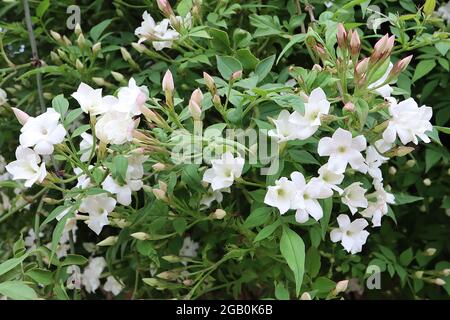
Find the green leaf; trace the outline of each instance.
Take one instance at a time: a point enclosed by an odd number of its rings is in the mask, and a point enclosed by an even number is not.
[[[125,183],[126,181],[126,177],[128,166],[128,160],[125,156],[121,155],[118,155],[113,158],[113,167],[112,174],[113,178],[120,182],[121,183]]]
[[[401,205],[423,200],[423,197],[420,197],[407,194],[403,193],[396,193],[398,194],[394,194],[395,198],[395,204],[392,205]]]
[[[60,94],[53,98],[52,102],[52,106],[55,110],[56,112],[60,113],[63,118],[66,113],[67,113],[69,107],[69,103],[67,99],[65,99],[63,94]]]
[[[216,56],[217,63],[217,67],[221,75],[225,80],[229,80],[234,72],[238,71],[243,70],[242,64],[241,64],[239,60],[230,56]]]
[[[68,254],[66,258],[61,262],[61,266],[78,265],[85,265],[88,261],[88,259],[81,255],[73,254]]]
[[[201,178],[199,172],[198,166],[193,164],[191,165],[185,165],[181,174],[181,180],[185,183],[188,188],[188,189],[192,189],[200,192],[204,192],[204,188],[201,183]]]
[[[50,1],[48,0],[45,0],[41,1],[36,9],[36,16],[39,18],[41,18],[48,9],[50,5]]]
[[[185,17],[187,14],[192,8],[193,4],[192,0],[181,0],[178,4],[176,10],[180,16]]]
[[[281,300],[289,300],[289,291],[285,288],[284,284],[280,282],[275,286],[275,295],[276,299]]]
[[[263,228],[257,235],[254,240],[254,242],[257,242],[267,238],[268,237],[273,234],[276,229],[280,226],[281,222],[281,220],[277,220],[277,221]]]
[[[72,134],[71,137],[74,138],[81,135],[83,133],[90,129],[90,125],[88,124],[84,125],[83,125],[75,129]]]
[[[67,219],[74,216],[72,215],[74,214],[67,214],[58,222],[53,232],[52,237],[51,248],[51,252],[50,259],[53,259],[54,254],[55,256],[56,250],[58,245],[65,227]]]
[[[107,28],[112,21],[112,19],[107,19],[98,24],[91,29],[89,33],[94,42],[97,42],[99,39],[104,30]]]
[[[423,11],[426,15],[430,15],[434,12],[436,4],[436,0],[426,0],[424,5],[423,7]]]
[[[329,223],[331,215],[333,205],[333,201],[331,197],[323,200],[320,200],[322,206],[323,212],[323,216],[320,220],[322,240],[325,240],[325,237],[326,233]]]
[[[28,276],[32,279],[38,284],[47,285],[49,285],[53,283],[53,274],[50,270],[40,269],[36,268],[29,271],[25,274]]]
[[[243,225],[244,228],[248,228],[249,229],[264,224],[269,218],[272,211],[272,208],[266,207],[260,207],[250,213],[250,214],[245,221]]]
[[[11,270],[21,263],[29,256],[29,251],[27,254],[26,252],[23,256],[15,258],[10,259],[0,264],[0,276]]]
[[[412,248],[408,248],[400,254],[399,260],[402,265],[406,267],[411,263],[414,258],[414,254]]]
[[[208,31],[212,38],[211,41],[211,45],[216,51],[224,53],[228,53],[231,51],[230,42],[228,35],[225,31],[214,28],[209,28]]]
[[[47,224],[52,221],[60,214],[65,210],[71,207],[73,205],[63,205],[55,208],[46,218],[42,223],[40,227],[41,230]],[[73,212],[73,210],[71,210],[67,213]]]
[[[307,252],[305,260],[305,268],[306,272],[311,278],[315,278],[318,274],[320,270],[321,264],[321,258],[318,250],[314,247],[310,247]]]
[[[185,218],[175,218],[177,219],[173,220],[173,226],[176,232],[180,235],[182,235],[185,231],[187,227],[187,223]]]
[[[288,151],[289,154],[295,162],[305,164],[311,164],[320,165],[320,162],[319,162],[308,152],[304,150],[296,150],[292,149]]]
[[[415,69],[414,76],[413,74],[412,82],[414,82],[421,78],[430,72],[436,65],[436,61],[434,60],[421,60],[417,65]]]
[[[294,231],[287,227],[284,227],[282,235],[280,241],[280,249],[281,253],[287,262],[289,268],[293,271],[295,279],[296,287],[296,296],[300,295],[301,286],[303,281],[303,277],[305,269],[305,246],[303,241],[301,237]]]
[[[250,70],[254,70],[258,63],[260,62],[258,58],[254,56],[252,52],[247,48],[243,48],[236,51],[235,56],[242,64],[244,69]]]
[[[64,121],[64,123],[66,127],[76,120],[83,112],[79,107],[78,109],[72,110],[69,112]]]
[[[442,152],[439,151],[431,148],[427,148],[425,152],[425,161],[426,167],[425,172],[428,172],[433,166],[439,162],[439,161],[443,156]]]
[[[266,58],[259,62],[255,69],[255,74],[258,76],[259,82],[263,81],[266,76],[268,75],[271,70],[275,60],[275,55],[273,55],[267,58]]]
[[[21,281],[7,281],[0,284],[0,294],[1,294],[15,300],[30,300],[37,299],[37,295],[35,291],[25,283]]]
[[[289,42],[283,49],[278,58],[276,62],[276,64],[278,64],[283,55],[294,45],[298,43],[303,42],[306,38],[306,34],[297,34],[293,36]]]
[[[450,134],[450,129],[449,127],[435,126],[433,127],[437,129],[437,130],[446,134]]]

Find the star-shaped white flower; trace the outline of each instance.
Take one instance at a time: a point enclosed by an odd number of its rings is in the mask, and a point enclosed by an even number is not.
[[[113,144],[120,145],[132,140],[132,133],[134,129],[135,124],[132,118],[125,113],[114,111],[109,111],[100,117],[96,124],[95,128],[97,136],[99,140],[106,144]]]
[[[357,219],[352,222],[347,215],[342,214],[337,217],[339,227],[332,230],[330,235],[332,242],[338,242],[340,241],[345,250],[350,253],[354,254],[362,251],[362,247],[366,242],[369,232],[364,230],[368,225],[367,221],[362,218]]]
[[[96,258],[91,258],[89,263],[87,267],[85,268],[83,273],[81,277],[82,281],[81,281],[85,289],[89,293],[93,293],[97,290],[100,285],[100,277],[103,270],[106,266],[106,260],[102,257],[94,257]]]
[[[323,90],[320,87],[313,90],[308,98],[308,102],[304,104],[305,109],[304,112],[304,116],[296,111],[294,111],[289,120],[296,126],[296,135],[298,139],[303,140],[308,138],[312,136],[318,129],[321,124],[321,115],[325,115],[329,113],[330,104]]]
[[[319,175],[318,179],[320,179],[323,183],[325,188],[327,188],[336,191],[340,194],[342,194],[343,190],[337,185],[340,185],[344,179],[344,174],[340,173],[336,173],[332,171],[328,170],[328,167],[326,163],[325,165],[321,166],[318,171]]]
[[[125,206],[129,206],[132,202],[132,198],[131,196],[133,191],[137,191],[141,189],[144,183],[140,180],[128,180],[123,186],[116,181],[109,175],[102,184],[103,189],[116,195],[117,199],[117,202]]]
[[[21,129],[21,134],[19,137],[20,144],[24,147],[34,147],[35,153],[42,155],[49,155],[53,153],[54,149],[54,145],[61,143],[64,139],[67,132],[59,122],[61,115],[52,108],[48,108],[46,112],[34,118],[30,117]]]
[[[333,133],[332,138],[328,137],[321,138],[318,145],[318,154],[321,156],[329,156],[327,167],[327,169],[336,173],[344,173],[348,163],[352,168],[356,170],[364,164],[364,158],[360,152],[366,150],[366,140],[364,136],[360,135],[352,139],[352,135],[349,131],[339,128]]]
[[[123,285],[112,276],[108,276],[103,288],[105,291],[110,292],[115,296],[116,296],[121,292],[124,287]]]
[[[113,211],[116,205],[116,199],[109,197],[106,193],[102,193],[97,195],[91,195],[84,198],[81,202],[79,209],[80,212],[87,213],[89,214],[88,227],[92,230],[98,235],[101,231],[104,226],[109,224],[108,215],[110,213]]]
[[[112,96],[108,96],[102,97],[102,89],[94,89],[88,85],[82,82],[79,86],[76,92],[72,93],[72,97],[77,100],[83,112],[87,113],[93,116],[105,113],[113,107],[117,102],[117,98]]]
[[[361,187],[362,183],[360,182],[355,182],[345,188],[341,198],[342,203],[348,206],[352,214],[357,213],[358,207],[363,208],[367,208],[368,204],[365,194],[367,190]]]
[[[12,162],[5,167],[7,171],[11,174],[13,180],[26,180],[24,186],[28,188],[37,182],[42,182],[45,178],[47,174],[46,168],[44,162],[41,163],[41,158],[31,149],[20,146],[16,150],[16,159],[18,160]]]
[[[268,135],[272,137],[278,141],[278,143],[282,143],[288,141],[297,139],[297,134],[299,129],[298,125],[294,124],[290,119],[291,115],[287,110],[282,110],[279,114],[277,119],[273,121],[275,125],[276,129],[269,130]]]
[[[371,219],[373,227],[381,227],[381,221],[382,217],[388,213],[388,204],[395,204],[395,196],[392,194],[387,192],[383,187],[382,183],[375,181],[374,186],[376,191],[372,193],[367,195],[367,197],[369,200],[367,208],[360,213],[363,217]]]
[[[227,152],[221,155],[221,159],[211,160],[212,168],[207,169],[203,176],[203,181],[211,183],[211,187],[213,191],[229,187],[232,185],[235,179],[241,176],[245,161],[242,157],[238,156],[235,158],[231,152]]]
[[[141,115],[141,108],[145,103],[148,98],[149,94],[148,88],[145,86],[137,86],[134,78],[130,78],[129,82],[127,87],[121,87],[118,92],[118,103],[114,106],[114,110],[121,112],[125,112],[132,116]]]
[[[403,145],[405,145],[410,142],[418,144],[417,136],[426,143],[430,142],[429,137],[424,133],[433,129],[432,125],[430,122],[432,115],[432,108],[426,106],[418,107],[418,105],[413,98],[409,98],[397,104],[395,100],[390,100],[390,105],[389,110],[392,117],[386,129],[383,133],[383,140],[389,143],[394,143],[397,135],[400,139]]]
[[[363,173],[368,173],[372,178],[376,180],[381,181],[383,180],[382,173],[380,167],[385,162],[390,159],[379,154],[375,147],[371,146],[369,146],[366,150],[366,154],[365,165],[358,170],[362,172]]]
[[[291,204],[294,198],[296,190],[296,187],[293,182],[286,178],[287,177],[283,177],[275,181],[275,186],[268,186],[266,195],[264,201],[264,203],[270,206],[278,208],[280,214],[284,214],[291,208]]]
[[[184,239],[182,247],[179,252],[179,256],[192,258],[197,256],[197,252],[199,248],[199,243],[194,241],[188,236],[189,237],[184,238]]]

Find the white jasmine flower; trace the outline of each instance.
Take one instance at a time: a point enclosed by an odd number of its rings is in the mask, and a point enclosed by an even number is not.
[[[68,277],[66,284],[67,289],[73,290],[74,289],[81,289],[81,279],[82,275],[80,269],[77,265],[72,265],[68,267],[66,272],[71,275]]]
[[[382,85],[387,79],[391,70],[392,70],[393,66],[394,65],[390,62],[388,67],[384,75],[379,79],[368,86],[368,89],[374,89],[375,92],[383,97],[390,97],[393,91],[393,88],[388,84]]]
[[[307,184],[304,177],[300,172],[293,172],[291,175],[291,179],[295,186],[296,193],[292,202],[292,209],[297,209],[295,216],[297,222],[302,223],[306,222],[310,216],[314,218],[317,221],[323,217],[323,210],[318,200],[316,199],[324,199],[332,196],[332,191],[322,187],[321,181],[311,179]]]
[[[344,174],[340,173],[336,173],[332,171],[328,170],[328,167],[326,163],[325,165],[321,166],[318,171],[319,175],[318,179],[322,180],[323,184],[324,182],[324,187],[325,187],[338,192],[340,194],[342,194],[343,190],[337,185],[341,184],[344,178]]]
[[[268,186],[266,195],[264,201],[265,204],[278,208],[280,214],[284,214],[291,208],[291,204],[295,195],[296,187],[294,183],[286,178],[287,177],[283,177],[275,181],[275,186]]]
[[[125,182],[127,184],[121,185],[110,176],[108,176],[102,184],[103,189],[116,195],[117,199],[117,202],[125,206],[129,206],[132,202],[132,198],[131,196],[133,191],[137,191],[141,189],[144,183],[140,180],[130,180]]]
[[[82,174],[83,172],[84,171],[80,168],[74,168],[74,174],[78,176],[77,180],[77,184],[78,185],[74,186],[83,189],[85,189],[91,186],[92,186],[92,184],[90,178],[87,174]],[[92,165],[88,167],[88,170],[90,170],[94,167]]]
[[[181,26],[186,29],[190,29],[192,26],[192,17],[191,12],[188,12],[185,17],[177,16],[175,18],[180,26]]]
[[[377,227],[381,226],[381,221],[382,217],[388,213],[388,204],[395,204],[395,198],[393,194],[386,192],[381,182],[375,182],[374,185],[376,191],[366,196],[369,200],[367,209],[363,210],[361,213],[361,215],[372,220],[373,227]]]
[[[312,136],[318,129],[321,124],[321,115],[325,115],[329,113],[330,103],[327,99],[325,93],[320,87],[313,90],[308,98],[308,102],[304,103],[305,110],[304,115],[302,115],[296,111],[294,111],[289,120],[296,125],[297,133],[297,138],[303,140],[308,138]]]
[[[76,218],[68,218],[65,225],[59,242],[62,244],[69,243],[70,239],[69,232],[72,232],[74,244],[77,241],[76,232],[78,230]],[[58,222],[60,219],[57,218]]]
[[[18,160],[12,162],[6,166],[6,170],[11,174],[13,180],[26,180],[24,186],[28,188],[32,186],[35,182],[41,182],[46,178],[47,172],[45,167],[45,163],[41,163],[41,159],[33,150],[19,146],[16,150],[16,159]]]
[[[91,154],[94,142],[93,136],[90,134],[86,133],[82,133],[81,136],[82,140],[80,143],[80,149],[81,155],[80,159],[83,163],[88,161]],[[97,150],[98,146],[96,146]]]
[[[394,145],[393,143],[389,143],[387,142],[383,139],[380,139],[376,141],[375,144],[376,149],[381,153],[384,153],[391,149]]]
[[[121,112],[114,111],[110,111],[100,117],[95,126],[97,136],[100,141],[106,144],[113,144],[120,145],[132,140],[132,132],[135,125],[133,119],[126,114]]]
[[[6,90],[5,92],[1,87],[0,89],[0,106],[4,105],[8,101],[7,96]]]
[[[245,161],[242,157],[238,156],[235,158],[231,152],[227,152],[221,155],[221,159],[211,160],[212,167],[206,170],[203,176],[203,181],[211,183],[213,191],[229,187],[232,185],[235,179],[241,176]]]
[[[118,103],[114,107],[115,110],[121,112],[125,112],[132,116],[136,116],[141,114],[140,109],[145,103],[148,98],[149,94],[148,88],[144,85],[138,87],[134,78],[130,78],[127,87],[121,87],[118,92]]]
[[[148,159],[148,156],[143,155],[138,153],[135,153],[127,157],[128,163],[126,178],[130,180],[133,179],[140,179],[143,177],[144,173],[143,163]]]
[[[106,283],[103,285],[103,289],[108,292],[110,292],[115,296],[116,296],[121,292],[124,287],[123,285],[112,276],[108,276],[107,279]]]
[[[82,82],[79,86],[76,92],[71,95],[79,104],[84,113],[88,113],[93,116],[102,114],[106,112],[112,108],[117,102],[117,98],[112,96],[108,96],[102,97],[102,89],[94,89],[88,85]]]
[[[106,266],[106,260],[102,257],[96,257],[91,259],[88,265],[84,270],[82,277],[82,283],[88,293],[92,293],[96,291],[96,290],[100,285],[100,277],[103,270]]]
[[[179,256],[193,258],[197,256],[197,252],[199,248],[199,243],[194,241],[188,236],[189,237],[184,238],[183,244],[182,247],[179,252]]]
[[[331,240],[334,242],[338,242],[340,241],[345,250],[350,253],[354,254],[362,251],[362,247],[365,243],[369,234],[365,229],[368,225],[367,221],[362,218],[356,219],[352,223],[347,215],[342,214],[337,217],[339,227],[332,230],[330,234]]]
[[[221,203],[223,199],[223,195],[222,192],[230,192],[229,188],[222,189],[214,191],[210,188],[206,194],[204,195],[200,201],[200,204],[206,207],[208,209],[215,200],[217,203]]]
[[[395,100],[391,100],[389,110],[392,117],[386,129],[383,133],[383,139],[388,143],[394,143],[397,134],[403,144],[405,145],[410,142],[418,145],[418,141],[417,137],[421,138],[425,143],[429,143],[431,139],[424,133],[433,129],[432,125],[429,120],[432,118],[432,107],[423,106],[419,108],[418,105],[413,98],[409,98],[397,104]]]
[[[375,147],[371,146],[369,146],[366,151],[366,155],[365,166],[364,166],[359,170],[363,173],[368,173],[372,178],[376,180],[381,181],[383,180],[382,173],[379,167],[385,162],[390,159],[388,158],[380,155],[377,151]]]
[[[20,144],[24,147],[34,147],[35,153],[42,155],[48,155],[52,154],[54,150],[53,146],[62,142],[63,142],[66,132],[63,126],[59,124],[60,114],[52,108],[48,108],[46,112],[36,117],[30,117],[21,129],[21,134],[19,138]]]
[[[344,173],[347,165],[349,163],[353,169],[357,169],[364,165],[364,159],[360,151],[366,150],[366,141],[365,137],[361,135],[352,139],[352,135],[349,131],[339,128],[333,133],[332,138],[328,137],[321,138],[318,145],[318,154],[321,156],[329,156],[327,167],[327,169],[336,173]]]
[[[282,110],[279,114],[277,120],[273,120],[275,125],[276,129],[269,130],[268,135],[278,140],[278,143],[282,143],[288,141],[297,139],[297,134],[299,130],[299,126],[290,121],[290,113],[286,110]]]
[[[341,198],[341,202],[348,206],[352,214],[356,213],[358,207],[363,208],[367,208],[368,202],[366,198],[365,199],[365,194],[367,190],[361,187],[362,183],[360,182],[355,182],[345,188]]]
[[[171,48],[172,44],[174,40],[178,39],[179,33],[173,29],[169,28],[169,20],[165,19],[160,22],[157,25],[154,20],[149,13],[145,11],[142,16],[143,20],[140,27],[136,28],[135,35],[139,37],[138,43],[141,43],[145,41],[151,41],[153,46],[155,50],[159,51],[165,48]]]
[[[109,224],[108,218],[108,214],[114,210],[116,204],[116,200],[110,197],[105,193],[100,194],[88,196],[83,199],[80,205],[79,210],[81,212],[89,214],[88,227],[92,230],[98,235],[101,231],[104,226]]]

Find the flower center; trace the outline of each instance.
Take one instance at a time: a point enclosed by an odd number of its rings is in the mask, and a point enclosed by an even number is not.
[[[339,146],[338,148],[338,152],[341,153],[345,153],[347,150],[348,149],[344,146]]]

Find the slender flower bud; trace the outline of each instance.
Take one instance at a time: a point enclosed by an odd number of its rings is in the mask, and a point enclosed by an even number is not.
[[[86,42],[85,38],[83,34],[84,33],[80,33],[76,41],[77,41],[77,44],[79,48],[83,48],[85,46]]]
[[[76,59],[76,61],[75,65],[77,70],[82,70],[84,67],[82,63],[79,59]]]
[[[62,62],[59,56],[55,52],[51,51],[50,54],[51,59],[54,63],[58,65],[62,64]]]
[[[95,43],[92,47],[92,51],[94,55],[98,54],[100,52],[101,48],[101,42],[99,42]]]
[[[46,100],[51,100],[53,98],[53,94],[49,92],[44,92],[43,95]]]
[[[151,237],[146,233],[142,232],[135,232],[137,233],[133,233],[129,235],[136,239],[141,240],[147,240]]]
[[[318,64],[314,64],[312,68],[313,71],[317,71],[319,72],[323,70],[322,66],[321,66]]]
[[[436,253],[437,249],[435,248],[428,248],[426,249],[424,254],[427,256],[432,256]]]
[[[375,52],[381,55],[381,53],[385,51],[387,43],[388,37],[389,39],[388,34],[385,34],[384,36],[377,41],[374,47],[374,54]]]
[[[106,82],[104,78],[98,77],[93,77],[92,79],[97,85],[101,86],[105,86],[106,84]]]
[[[342,280],[337,283],[335,288],[334,291],[335,295],[346,291],[348,286],[349,280]]]
[[[168,18],[175,15],[170,4],[167,0],[157,0],[157,3],[158,7],[164,15]]]
[[[76,23],[74,31],[76,35],[80,35],[82,32],[82,31],[81,27],[79,23]]]
[[[55,41],[60,42],[61,40],[61,36],[58,32],[51,30],[50,29],[50,33],[52,37],[53,37]]]
[[[328,57],[326,52],[322,45],[319,44],[315,44],[312,48],[322,60],[326,60],[327,58]]]
[[[390,73],[394,76],[397,76],[406,69],[412,59],[413,55],[410,55],[405,58],[398,61],[393,67]]]
[[[21,125],[25,125],[25,123],[29,120],[30,116],[26,113],[18,108],[13,107],[10,109],[12,109],[17,119]]]
[[[111,75],[113,76],[115,80],[119,82],[123,82],[124,81],[124,77],[121,73],[113,71],[111,71]]]
[[[110,236],[96,244],[98,245],[96,246],[111,246],[115,244],[117,242],[118,238],[117,236]]]
[[[132,58],[130,54],[126,48],[122,47],[120,49],[123,59],[128,62],[132,61]]]
[[[397,173],[397,169],[393,166],[390,166],[388,171],[390,175],[395,175]]]
[[[72,43],[69,38],[67,38],[64,34],[63,38],[63,42],[68,46],[72,45]]]
[[[447,268],[441,271],[442,275],[446,276],[450,276],[450,268]]]
[[[355,30],[353,30],[352,34],[351,32],[350,45],[350,50],[353,57],[357,57],[359,54],[361,47],[361,42],[357,31]],[[349,34],[350,36],[350,33]]]
[[[407,167],[411,168],[415,166],[416,162],[414,159],[411,159],[407,161],[406,164]]]
[[[168,199],[165,192],[163,190],[154,188],[152,191],[155,197],[159,200],[161,200],[165,202],[168,202]]]
[[[158,181],[159,187],[160,189],[166,193],[167,193],[167,189],[168,187],[167,183],[163,182],[165,181],[160,180]]]
[[[190,112],[190,113],[194,120],[200,120],[202,111],[201,108],[201,104],[203,99],[203,95],[200,89],[198,88],[194,90],[192,94],[190,99],[188,108]]]
[[[446,284],[445,280],[444,280],[440,278],[436,278],[436,280],[435,278],[433,282],[437,285],[442,286],[444,286]]]
[[[159,162],[155,164],[152,167],[154,170],[158,172],[158,171],[162,171],[166,169],[166,165],[162,164],[164,163],[159,163]]]
[[[213,101],[213,105],[217,107],[220,107],[221,105],[221,100],[219,95],[218,97],[217,93],[215,96],[214,94]]]
[[[168,69],[165,74],[162,81],[162,87],[164,91],[167,95],[167,91],[168,92],[172,93],[174,90],[174,83],[172,74],[170,70]]]
[[[341,23],[338,24],[337,33],[337,40],[339,48],[341,48],[342,49],[347,47],[347,33],[343,24]]]
[[[190,100],[195,102],[197,105],[201,105],[203,99],[203,95],[200,89],[198,87],[196,90],[195,89],[191,95],[191,96]]]
[[[356,108],[355,109],[355,105],[351,102],[348,102],[344,105],[343,110],[345,110],[350,112],[354,112]]]
[[[424,271],[416,271],[414,274],[417,279],[421,279],[424,273]]]
[[[142,53],[146,50],[146,47],[144,45],[133,42],[131,45],[132,45],[132,46],[137,52]]]
[[[216,87],[214,79],[207,73],[205,72],[203,72],[203,77],[206,85],[208,89],[214,97],[214,94],[215,96],[217,90]]]
[[[172,280],[172,281],[177,279],[178,277],[176,273],[168,271],[165,271],[155,275],[159,278],[166,280]]]
[[[369,67],[369,58],[365,58],[361,60],[355,65],[355,76],[359,78],[364,74],[366,73]]]

